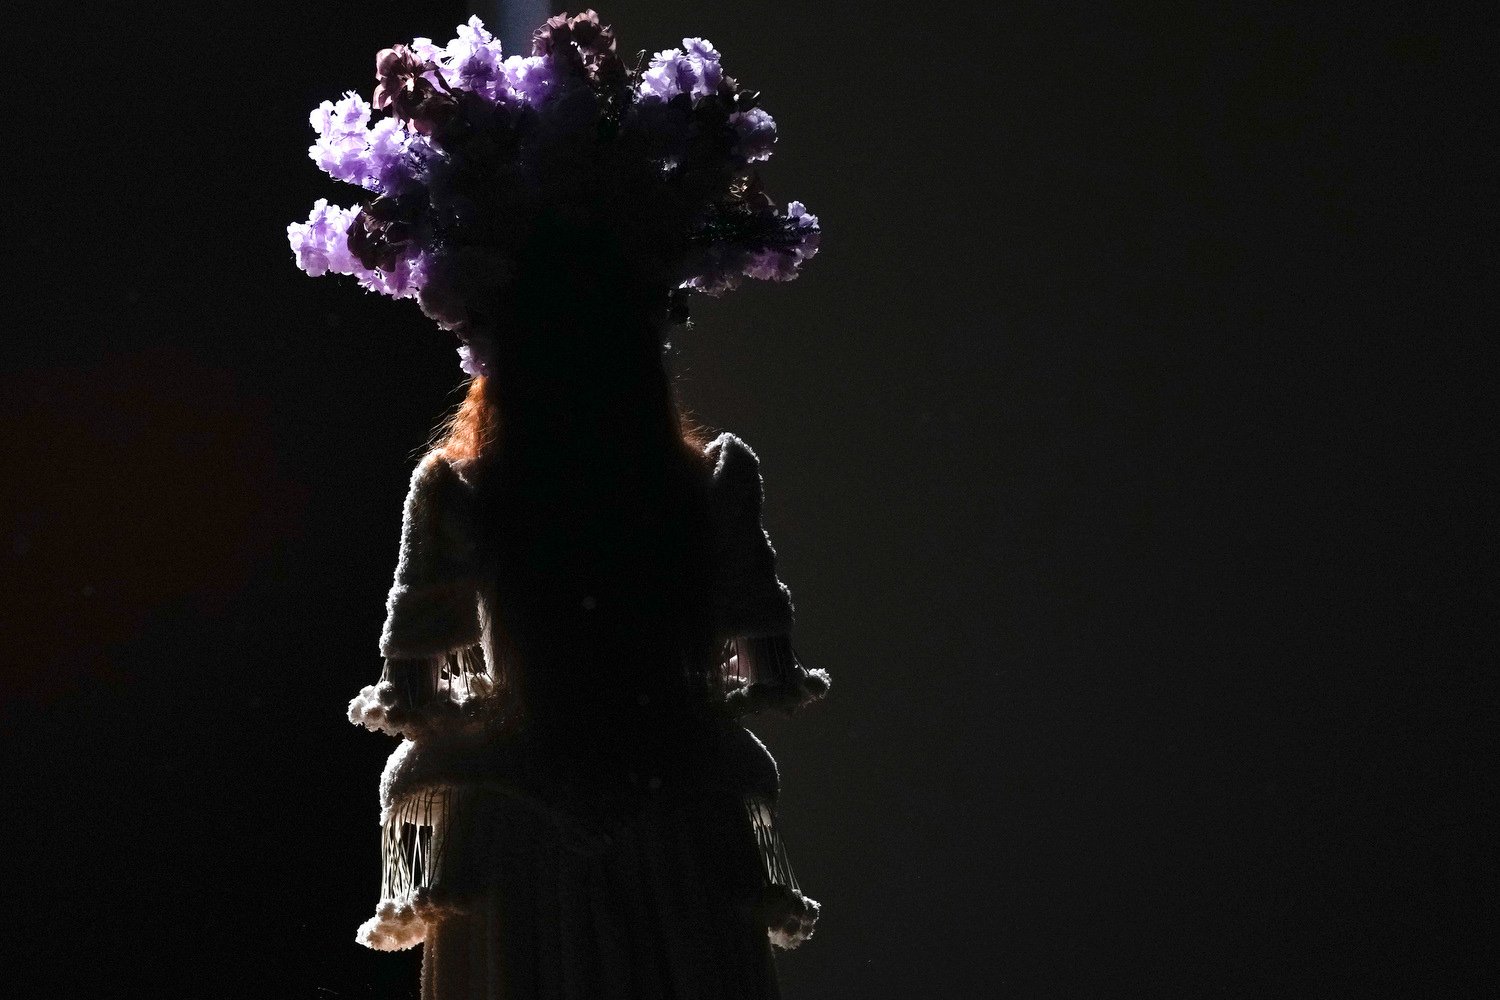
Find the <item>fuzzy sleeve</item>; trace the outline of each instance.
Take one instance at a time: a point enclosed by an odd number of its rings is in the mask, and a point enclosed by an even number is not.
[[[739,438],[726,432],[707,445],[706,454],[713,463],[710,493],[714,568],[713,613],[716,631],[722,640],[742,636],[761,636],[789,632],[793,623],[793,607],[789,590],[777,575],[775,565],[776,554],[762,523],[763,487],[757,455]]]
[[[706,454],[713,464],[709,506],[713,536],[713,618],[716,636],[727,645],[722,673],[729,706],[737,714],[747,714],[767,708],[795,709],[821,698],[829,688],[828,673],[803,667],[789,644],[795,614],[789,590],[776,573],[776,553],[762,524],[763,485],[757,456],[740,438],[726,432],[707,445]]]
[[[445,458],[430,453],[414,471],[405,503],[399,555],[394,581],[387,598],[387,614],[380,640],[380,652],[388,659],[409,659],[433,657],[475,644],[481,637],[471,488]]]

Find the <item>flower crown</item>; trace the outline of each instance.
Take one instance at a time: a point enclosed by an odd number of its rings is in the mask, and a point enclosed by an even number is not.
[[[424,37],[379,52],[376,62],[377,85],[371,103],[350,91],[337,103],[325,101],[310,116],[318,137],[308,154],[328,175],[371,192],[360,207],[343,208],[318,199],[307,221],[287,227],[297,264],[310,275],[348,274],[367,289],[396,298],[416,298],[425,315],[459,336],[462,367],[472,375],[486,374],[504,300],[515,293],[516,268],[541,229],[608,235],[635,275],[671,292],[671,318],[685,322],[687,291],[719,295],[746,279],[790,280],[819,247],[819,221],[797,201],[780,210],[764,193],[751,165],[771,157],[776,123],[720,66],[720,53],[706,40],[692,37],[629,68],[617,53],[613,31],[588,12],[552,17],[534,33],[531,56],[502,57],[500,44],[475,16],[443,47]],[[372,124],[372,112],[391,112]]]

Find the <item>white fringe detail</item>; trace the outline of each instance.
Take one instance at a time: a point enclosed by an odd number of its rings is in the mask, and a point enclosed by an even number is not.
[[[724,702],[730,714],[736,717],[773,709],[792,714],[822,699],[831,688],[831,678],[825,670],[805,668],[800,662],[786,635],[737,637],[725,644],[721,669]]]
[[[766,797],[746,796],[745,805],[759,850],[765,884],[762,906],[769,936],[773,945],[784,950],[794,949],[813,935],[821,908],[820,904],[802,893],[790,864],[784,844],[777,830],[773,805]]]
[[[425,941],[428,924],[442,916],[463,911],[438,883],[444,870],[455,814],[461,806],[462,790],[450,788],[432,788],[408,796],[393,806],[382,825],[382,874],[380,900],[375,915],[361,925],[355,937],[359,943],[376,950],[391,951],[407,949]]]
[[[390,797],[386,794],[396,782],[403,763],[421,755],[423,745],[407,741],[391,756],[382,783],[382,874],[380,899],[375,916],[360,926],[356,940],[376,950],[401,950],[424,942],[429,923],[448,915],[468,912],[468,904],[487,889],[490,858],[485,855],[498,823],[515,823],[520,808],[538,819],[562,849],[585,857],[596,857],[611,848],[613,837],[575,822],[568,815],[501,782],[470,781],[420,786]]]
[[[503,681],[495,676],[484,655],[482,645],[475,644],[427,660],[429,675],[423,695],[405,692],[392,679],[388,662],[377,684],[365,686],[348,704],[349,721],[370,730],[398,737],[422,738],[434,735],[449,737],[480,729],[502,708]]]
[[[563,849],[592,857],[610,849],[613,838],[571,824],[564,815],[503,787],[472,787],[449,785],[415,789],[385,807],[382,818],[382,879],[377,913],[359,927],[355,940],[375,950],[394,951],[413,947],[426,939],[429,925],[444,916],[465,913],[469,892],[485,890],[465,871],[465,831],[489,821],[481,801],[487,795],[509,800],[544,817],[544,827],[564,837]],[[821,905],[802,893],[777,828],[773,800],[762,794],[746,795],[743,803],[756,843],[763,875],[762,913],[772,945],[782,949],[793,949],[813,936]]]

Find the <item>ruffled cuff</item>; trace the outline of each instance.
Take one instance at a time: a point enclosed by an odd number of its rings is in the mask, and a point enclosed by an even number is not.
[[[380,640],[381,654],[388,658],[424,658],[442,655],[449,650],[474,644],[480,641],[482,629],[478,608],[478,583],[469,577],[413,584],[398,582],[390,589],[387,600],[387,614]]]
[[[444,916],[462,914],[466,909],[457,903],[441,899],[440,895],[426,888],[419,888],[404,900],[390,899],[382,900],[373,916],[360,925],[356,934],[357,943],[378,951],[398,951],[412,948],[425,941],[429,925]]]
[[[812,937],[821,908],[820,904],[797,889],[784,885],[772,884],[765,888],[762,899],[762,911],[771,943],[776,947],[785,950],[793,949]]]
[[[486,669],[481,647],[473,646],[444,655],[420,660],[387,660],[379,683],[365,686],[349,703],[347,714],[350,722],[375,732],[416,740],[458,735],[482,727],[500,708],[500,686]]]
[[[757,683],[744,685],[729,691],[725,701],[726,708],[733,717],[757,714],[772,709],[789,714],[799,711],[816,702],[826,695],[831,683],[826,670],[804,670],[800,676],[790,683],[776,684]]]
[[[782,949],[793,949],[811,937],[821,909],[820,904],[803,893],[794,874],[783,842],[777,829],[774,805],[770,800],[752,795],[746,798],[745,804],[762,864],[763,886],[759,909],[772,944]]]
[[[831,685],[831,678],[825,670],[806,668],[798,659],[785,634],[771,636],[739,637],[726,646],[727,654],[723,669],[726,708],[734,716],[754,714],[771,708],[792,714],[825,697]]]

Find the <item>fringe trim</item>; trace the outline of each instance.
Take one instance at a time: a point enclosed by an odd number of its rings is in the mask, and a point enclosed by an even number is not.
[[[468,902],[484,890],[488,858],[477,856],[471,844],[490,845],[495,823],[534,825],[563,850],[585,858],[599,857],[616,842],[609,831],[583,826],[561,811],[500,782],[427,785],[407,792],[382,810],[382,867],[380,899],[375,915],[360,926],[355,940],[375,950],[391,951],[407,949],[425,941],[428,924],[446,916],[468,912]],[[523,820],[514,810],[523,809],[530,817]]]
[[[791,714],[821,700],[831,688],[831,678],[825,670],[807,668],[802,666],[786,635],[738,637],[726,643],[722,656],[722,697],[729,713],[735,717],[775,709]]]
[[[577,827],[555,811],[509,789],[489,787],[441,786],[415,790],[391,805],[382,828],[382,866],[380,898],[375,914],[358,928],[356,942],[378,951],[406,950],[425,941],[429,925],[442,918],[466,912],[467,890],[483,891],[480,885],[463,886],[463,842],[474,827],[484,825],[482,797],[498,796],[535,810],[548,830],[564,834],[563,849],[594,857],[611,848],[614,839],[606,833]],[[801,891],[776,825],[774,806],[769,798],[756,794],[743,799],[761,863],[763,886],[760,908],[771,944],[786,951],[812,938],[822,906]]]
[[[760,855],[764,885],[761,906],[771,943],[784,950],[794,949],[813,935],[821,908],[820,904],[802,893],[793,871],[783,842],[776,828],[774,806],[762,796],[746,796],[745,804]]]
[[[359,943],[376,950],[389,951],[403,950],[424,942],[428,924],[439,917],[462,910],[438,885],[450,846],[456,812],[462,807],[462,794],[458,789],[434,788],[413,793],[394,806],[382,829],[382,869],[380,899],[375,915],[361,925],[355,937]]]
[[[440,870],[459,796],[455,790],[439,788],[425,790],[409,796],[393,809],[393,814],[382,829],[382,900],[414,901],[419,891],[432,889],[436,873]]]
[[[460,735],[469,730],[481,729],[504,708],[505,678],[496,676],[486,662],[482,644],[475,644],[425,659],[426,679],[413,690],[411,686],[394,680],[388,660],[377,684],[364,687],[349,703],[347,715],[351,723],[392,736],[419,739],[438,734]]]

